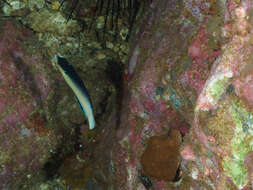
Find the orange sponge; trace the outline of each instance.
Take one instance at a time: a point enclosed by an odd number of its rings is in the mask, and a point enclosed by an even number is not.
[[[177,170],[180,164],[181,160],[181,158],[179,150],[181,142],[181,135],[179,131],[177,130],[171,130],[169,134],[170,135],[155,136],[151,137],[148,141],[147,147],[141,157],[141,164],[145,174],[150,177],[160,180],[172,181],[175,178]]]

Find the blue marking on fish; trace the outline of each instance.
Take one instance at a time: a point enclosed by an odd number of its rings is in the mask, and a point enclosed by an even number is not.
[[[95,126],[95,122],[93,112],[93,108],[90,96],[89,95],[88,91],[85,86],[83,82],[74,69],[68,62],[65,58],[58,56],[57,57],[58,62],[57,66],[59,69],[63,77],[75,94],[79,105],[80,105],[81,109],[84,114],[88,119],[89,125],[89,129],[93,129]]]
[[[77,102],[78,102],[79,105],[84,115],[87,117],[84,109],[82,105],[78,99],[79,98],[75,97]]]

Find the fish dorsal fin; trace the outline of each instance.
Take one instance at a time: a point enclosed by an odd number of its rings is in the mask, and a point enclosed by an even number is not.
[[[77,97],[75,97],[82,111],[85,116],[86,117],[87,117],[86,113],[82,105]]]

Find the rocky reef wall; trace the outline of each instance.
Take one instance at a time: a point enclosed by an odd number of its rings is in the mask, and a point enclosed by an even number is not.
[[[70,14],[64,14],[58,1],[52,1],[49,7],[48,2],[34,5],[25,0],[15,12],[7,7],[17,1],[4,3],[3,11],[8,17],[1,19],[0,32],[0,189],[62,189],[157,190],[187,190],[191,189],[222,190],[252,190],[253,140],[252,107],[253,103],[252,70],[252,14],[253,3],[249,0],[190,0],[159,0],[150,2],[149,7],[131,29],[131,38],[126,37],[130,28],[125,25],[123,12],[119,14],[117,39],[113,30],[104,30],[109,24],[105,20],[110,18],[109,8],[98,12],[95,4],[82,10],[89,2],[63,1],[66,10],[77,2],[77,11]],[[78,72],[89,90],[94,106],[94,112],[97,123],[95,130],[89,131],[85,118],[80,111],[72,93],[57,70],[52,57],[59,53],[64,55]],[[131,1],[124,1],[121,10],[135,8]],[[94,22],[94,34],[86,33],[89,28],[84,24]],[[20,20],[21,24],[8,16],[21,17],[25,15],[29,16]],[[102,6],[110,1],[97,0]],[[111,23],[118,13],[114,12]],[[71,15],[68,22],[66,15]]]

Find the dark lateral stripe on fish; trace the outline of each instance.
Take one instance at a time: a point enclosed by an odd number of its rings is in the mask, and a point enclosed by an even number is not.
[[[87,96],[89,100],[92,107],[93,108],[91,99],[87,89],[84,84],[83,82],[74,69],[72,65],[70,65],[66,59],[62,57],[57,56],[58,60],[58,63],[65,72],[73,81],[75,81],[76,84],[78,84],[79,88],[83,90],[83,91]]]

